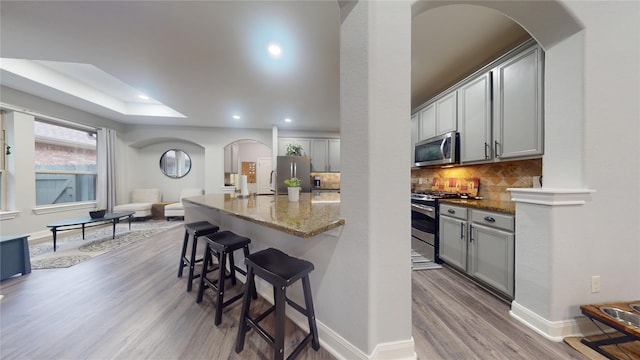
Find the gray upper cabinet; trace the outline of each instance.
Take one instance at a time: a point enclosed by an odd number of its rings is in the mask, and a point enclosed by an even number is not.
[[[326,139],[315,139],[311,141],[311,172],[326,172],[328,168],[328,144]]]
[[[532,40],[514,49],[427,103],[413,115],[418,117],[418,125],[416,130],[412,122],[412,140],[416,131],[418,141],[450,131],[460,131],[460,159],[462,164],[490,162],[520,158],[533,158],[543,155],[543,50]]]
[[[341,167],[340,165],[341,161],[341,146],[340,139],[328,139],[328,171],[331,172],[341,172]]]
[[[292,144],[300,145],[302,148],[302,156],[310,156],[311,146],[311,139],[293,138],[278,138],[278,156],[284,156],[288,155],[287,152],[287,145]]]
[[[465,163],[490,160],[493,156],[492,138],[491,79],[491,73],[486,73],[465,83],[458,90],[458,118],[461,136],[460,140],[461,162]]]
[[[418,123],[419,115],[420,114],[416,113],[412,115],[410,127],[411,127],[411,143],[410,147],[411,159],[411,167],[415,166],[415,156],[414,149],[415,145],[418,141],[418,137],[419,135],[418,131],[419,125]]]
[[[431,103],[419,111],[418,141],[419,141],[433,137],[436,135],[436,110],[435,112],[436,105],[435,103]]]
[[[449,132],[457,130],[457,94],[455,90],[439,97],[419,111],[419,134],[418,141],[426,139]]]
[[[517,53],[500,64],[492,71],[494,88],[494,145],[495,157],[505,159],[534,156],[543,154],[543,100],[542,96],[543,84],[543,56],[541,48],[536,45]]]
[[[297,144],[302,146],[303,150],[303,155],[311,157],[311,172],[340,172],[340,139],[314,138],[279,138],[278,145],[278,155],[282,156],[287,155],[286,149],[289,144]]]
[[[238,173],[238,154],[239,148],[237,144],[231,144],[224,147],[224,171],[227,173]]]

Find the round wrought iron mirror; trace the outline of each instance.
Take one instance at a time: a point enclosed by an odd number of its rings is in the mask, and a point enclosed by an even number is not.
[[[163,153],[160,159],[159,164],[161,171],[167,176],[171,178],[181,178],[187,175],[191,168],[191,161],[190,157],[187,152],[177,149],[170,149]]]

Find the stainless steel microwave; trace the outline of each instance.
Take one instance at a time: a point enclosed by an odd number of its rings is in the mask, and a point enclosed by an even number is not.
[[[455,164],[459,163],[459,134],[456,132],[451,132],[428,139],[416,143],[414,149],[414,156],[415,166],[417,167],[433,165],[440,165]]]

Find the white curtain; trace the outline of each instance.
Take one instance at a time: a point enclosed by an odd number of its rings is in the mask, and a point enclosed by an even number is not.
[[[105,128],[101,128],[97,130],[97,152],[98,170],[96,196],[97,206],[105,209],[109,212],[112,212],[115,205],[115,199],[116,193],[115,186],[116,182],[115,169],[116,130]]]

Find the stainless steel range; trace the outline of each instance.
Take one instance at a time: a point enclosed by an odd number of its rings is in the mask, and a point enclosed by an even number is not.
[[[411,194],[411,219],[412,249],[428,259],[433,260],[437,263],[441,263],[439,256],[438,225],[438,199],[447,198],[456,198],[460,195],[456,193],[426,192],[417,192]]]

